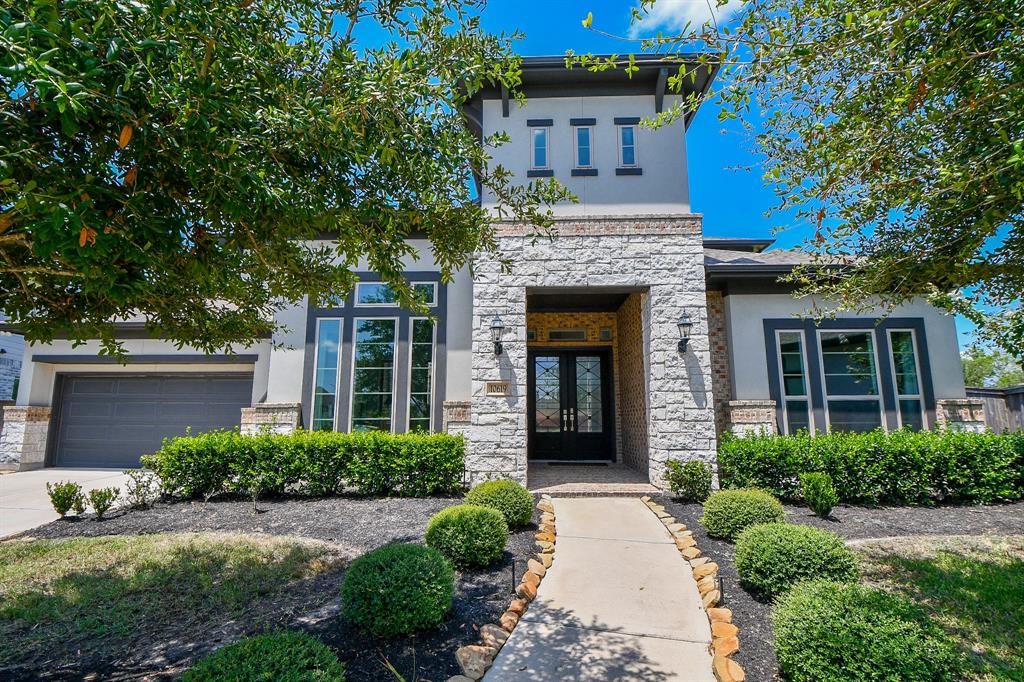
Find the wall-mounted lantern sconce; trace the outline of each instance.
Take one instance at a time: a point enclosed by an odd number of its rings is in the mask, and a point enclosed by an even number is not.
[[[686,353],[690,334],[693,323],[688,313],[684,312],[677,323],[680,337],[678,344],[678,351],[681,353]]]
[[[494,344],[494,353],[496,356],[503,354],[503,348],[501,340],[504,327],[502,319],[496,315],[492,320],[490,326],[491,337]]]

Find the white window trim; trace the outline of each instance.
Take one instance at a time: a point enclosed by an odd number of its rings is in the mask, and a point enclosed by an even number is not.
[[[594,126],[585,125],[579,126],[572,126],[573,145],[572,143],[574,168],[577,169],[591,169],[596,167],[595,155],[594,132]],[[589,143],[590,163],[582,166],[579,162],[579,151],[580,147],[579,142],[578,131],[584,129],[589,131]]]
[[[801,329],[777,329],[775,333],[776,351],[778,367],[779,389],[779,396],[782,403],[783,422],[782,429],[786,436],[790,434],[788,419],[788,410],[786,403],[789,398],[785,391],[785,375],[782,361],[781,334],[786,333],[798,334],[800,340],[800,358],[805,392],[802,398],[807,404],[808,426],[809,433],[814,434],[815,428],[811,398],[811,391],[809,369],[807,362],[806,336]],[[801,396],[794,396],[792,400],[800,400]]]
[[[552,128],[549,126],[533,126],[529,128],[530,132],[530,170],[551,170],[551,138]],[[534,135],[535,131],[543,131],[545,134],[545,155],[546,165],[537,165],[535,152]]]
[[[395,334],[393,343],[394,349],[392,363],[392,383],[391,387],[392,405],[388,433],[394,433],[397,384],[397,373],[396,369],[399,340],[399,317],[353,317],[352,322],[352,330],[351,343],[352,353],[350,373],[350,379],[348,387],[349,398],[348,405],[348,432],[353,433],[354,413],[354,398],[356,394],[354,382],[354,373],[356,369],[357,332],[358,322],[365,320],[379,321],[384,320],[391,320],[394,325]],[[336,411],[336,421],[338,416]]]
[[[637,132],[638,126],[635,124],[620,124],[616,126],[617,130],[618,167],[623,168],[635,168],[640,166],[638,147],[638,139]],[[629,164],[625,163],[623,157],[623,147],[622,130],[625,128],[633,128],[633,163]]]
[[[399,302],[385,303],[360,303],[360,288],[367,285],[380,285],[389,286],[386,282],[376,281],[361,281],[356,283],[354,295],[354,306],[358,308],[391,308],[400,307]],[[427,303],[428,307],[436,307],[438,298],[437,293],[437,282],[431,281],[409,281],[411,287],[430,285],[432,290],[430,302]]]
[[[335,369],[336,384],[334,395],[334,413],[331,431],[337,431],[338,419],[338,404],[341,391],[340,373],[342,362],[342,355],[344,344],[344,318],[338,317],[315,317],[316,331],[314,341],[314,349],[310,409],[310,428],[315,418],[312,412],[316,405],[316,390],[319,354],[319,343],[321,332],[321,324],[325,321],[338,321],[338,339],[337,362]]]
[[[408,375],[407,410],[405,428],[407,433],[411,432],[412,378],[414,341],[413,328],[416,321],[421,320],[427,320],[432,322],[430,377],[430,412],[428,416],[429,422],[428,433],[434,433],[434,424],[433,417],[436,395],[436,380],[437,326],[437,321],[426,317],[411,317],[409,321],[408,354]]]
[[[882,394],[880,371],[881,364],[876,334],[874,329],[816,329],[816,350],[819,360],[819,370],[825,420],[826,434],[832,431],[829,403],[830,399],[837,400],[863,401],[874,400],[878,406],[880,426],[885,430],[886,424]],[[878,391],[877,395],[850,395],[830,396],[828,392],[825,371],[824,355],[821,345],[821,337],[822,333],[869,334],[871,338],[874,361],[875,384]]]
[[[930,427],[924,403],[923,388],[923,378],[921,374],[918,350],[916,330],[909,328],[895,328],[886,330],[887,338],[889,345],[889,364],[893,385],[893,393],[895,397],[895,406],[898,428],[903,428],[902,411],[899,404],[901,400],[917,400],[921,407],[922,423],[922,429],[926,431]],[[900,394],[898,389],[892,339],[893,332],[909,332],[911,336],[911,344],[918,386],[918,394]]]

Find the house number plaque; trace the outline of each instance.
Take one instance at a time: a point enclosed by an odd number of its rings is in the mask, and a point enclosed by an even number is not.
[[[485,394],[488,396],[496,396],[503,397],[509,395],[509,381],[487,381],[485,384]]]

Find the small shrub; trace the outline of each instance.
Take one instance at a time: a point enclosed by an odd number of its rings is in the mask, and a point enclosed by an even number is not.
[[[146,509],[153,503],[159,494],[160,487],[158,478],[151,472],[141,469],[131,469],[123,472],[126,477],[125,488],[126,505],[133,509]]]
[[[429,522],[426,533],[426,544],[442,553],[458,566],[486,566],[500,559],[509,536],[509,530],[504,516],[498,510],[486,507],[465,504],[446,508],[437,513]]]
[[[84,500],[81,487],[78,483],[66,481],[53,484],[47,482],[46,487],[53,508],[63,519],[69,511],[73,510],[80,516],[84,511]]]
[[[92,506],[96,516],[96,520],[102,520],[106,512],[111,508],[113,504],[118,498],[120,494],[120,489],[114,486],[109,488],[93,489],[89,491],[88,496],[89,503]]]
[[[514,481],[508,480],[498,480],[481,483],[474,487],[467,493],[464,501],[468,504],[489,507],[500,511],[504,516],[509,527],[516,528],[529,524],[533,516],[534,499],[527,489]]]
[[[803,497],[807,504],[815,514],[822,518],[828,518],[833,507],[838,503],[839,499],[831,478],[827,473],[811,472],[800,475]]]
[[[454,571],[449,561],[435,549],[413,544],[391,544],[370,552],[355,560],[347,572],[341,589],[343,615],[353,625],[375,636],[389,637],[438,627],[451,607],[454,589]]]
[[[344,678],[344,667],[332,650],[311,636],[302,633],[282,632],[247,638],[218,650],[203,659],[183,675],[182,682],[234,682],[244,680],[280,680],[284,682],[341,682]]]
[[[736,541],[735,563],[742,585],[765,597],[774,597],[786,591],[798,582],[811,579],[820,579],[842,582],[856,581],[860,575],[855,554],[845,545],[840,537],[832,533],[806,526],[781,523],[751,525],[740,533]]]
[[[781,503],[771,495],[763,491],[752,489],[738,489],[734,490],[721,490],[711,494],[705,503],[701,521],[710,536],[734,540],[738,534],[747,527],[755,524],[780,522],[784,520],[784,512]]]
[[[902,596],[854,584],[842,584],[818,581],[800,584],[779,598],[773,616],[776,654],[783,677],[791,682],[936,682],[960,679],[961,662],[948,639],[915,604]]]
[[[712,467],[708,463],[698,460],[689,460],[684,463],[677,460],[669,460],[665,463],[667,467],[666,476],[667,482],[671,491],[684,500],[692,502],[704,502],[711,493],[712,481]]]

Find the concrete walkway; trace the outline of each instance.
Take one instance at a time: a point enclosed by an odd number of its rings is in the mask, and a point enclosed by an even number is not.
[[[557,540],[554,564],[541,583],[537,596],[486,674],[485,682],[523,681],[618,680],[713,682],[710,627],[690,567],[679,554],[666,528],[638,498],[555,498]]]
[[[46,489],[47,482],[73,481],[79,483],[86,493],[92,488],[120,487],[123,495],[125,477],[120,469],[90,469],[44,468],[37,470],[0,475],[0,538],[39,526],[59,518],[52,508]]]

